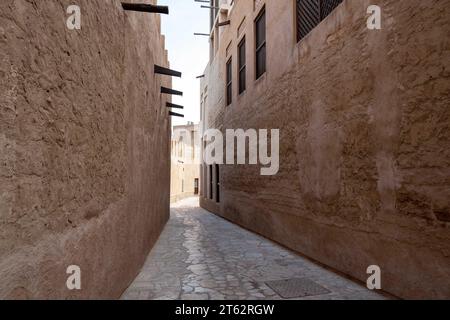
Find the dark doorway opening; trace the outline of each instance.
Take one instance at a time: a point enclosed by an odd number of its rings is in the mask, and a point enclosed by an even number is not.
[[[199,179],[197,178],[195,178],[194,185],[194,194],[197,195],[199,194]]]

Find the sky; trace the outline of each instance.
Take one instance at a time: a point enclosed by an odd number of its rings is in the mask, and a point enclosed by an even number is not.
[[[194,36],[194,32],[203,33],[209,33],[209,9],[200,8],[202,4],[193,1],[195,0],[159,0],[158,5],[169,5],[169,15],[161,15],[162,19],[162,32],[166,38],[166,49],[168,49],[170,65],[171,69],[182,72],[182,79],[173,77],[173,89],[184,92],[183,97],[173,96],[173,103],[182,105],[186,108],[183,110],[174,110],[174,112],[185,114],[185,119],[181,118],[173,117],[173,125],[186,124],[187,121],[192,121],[198,123],[200,119],[200,80],[195,77],[202,75],[209,59],[209,38],[204,36]]]

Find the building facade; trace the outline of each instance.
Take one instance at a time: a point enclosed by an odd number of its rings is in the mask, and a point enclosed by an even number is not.
[[[199,124],[189,123],[187,125],[175,126],[174,125],[171,143],[171,193],[170,198],[172,203],[176,202],[185,198],[199,195],[200,191],[200,147]]]
[[[164,35],[160,35],[160,15],[125,12],[119,0],[78,1],[81,13],[81,30],[71,30],[66,27],[68,1],[0,1],[0,8],[0,213],[0,299],[113,299],[119,297],[139,272],[149,252],[169,218],[170,140],[171,121],[165,104],[171,98],[160,94],[161,86],[171,87],[171,78],[153,73],[153,64],[169,67]],[[68,287],[70,275],[79,276],[79,288]]]
[[[280,170],[276,176],[261,176],[257,167],[250,165],[201,164],[201,206],[223,217],[361,281],[367,281],[367,267],[375,265],[381,268],[383,290],[403,298],[450,298],[450,99],[449,95],[450,1],[332,0],[222,0],[212,15],[210,60],[201,83],[201,133],[208,129],[280,129]],[[368,27],[374,4],[380,9],[381,29]],[[202,139],[202,150],[207,143]]]

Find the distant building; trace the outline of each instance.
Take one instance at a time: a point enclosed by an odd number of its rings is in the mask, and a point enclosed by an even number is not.
[[[198,125],[191,122],[186,125],[174,126],[171,144],[171,196],[170,198],[172,203],[187,197],[198,195],[200,191],[200,148],[199,127]]]

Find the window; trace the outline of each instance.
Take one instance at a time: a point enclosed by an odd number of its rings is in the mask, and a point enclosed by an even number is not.
[[[199,194],[199,179],[197,178],[195,178],[194,183],[194,194],[197,195]]]
[[[238,64],[239,70],[238,72],[239,76],[239,94],[243,93],[246,89],[246,46],[245,37],[244,37],[239,44],[238,48],[238,52],[239,66]]]
[[[220,203],[220,169],[219,165],[215,164],[215,168],[216,182],[216,202],[219,203]]]
[[[299,41],[312,31],[315,27],[331,13],[343,0],[296,0],[297,29],[297,41]]]
[[[226,104],[229,105],[232,103],[232,58],[230,58],[227,63],[226,68]]]
[[[259,79],[266,71],[266,25],[265,8],[263,8],[257,18],[255,22],[256,38],[256,79]]]
[[[212,30],[214,23],[219,12],[219,0],[210,0],[210,5],[211,9],[210,14],[210,29]]]
[[[208,176],[209,166],[204,163],[203,166],[203,171],[202,182],[201,191],[205,199],[208,198],[209,193],[208,192]],[[203,141],[203,148],[202,153],[206,148],[207,144],[206,141]]]
[[[239,26],[237,32],[237,37],[239,38],[240,36],[243,32],[245,25],[245,17],[244,17]]]

